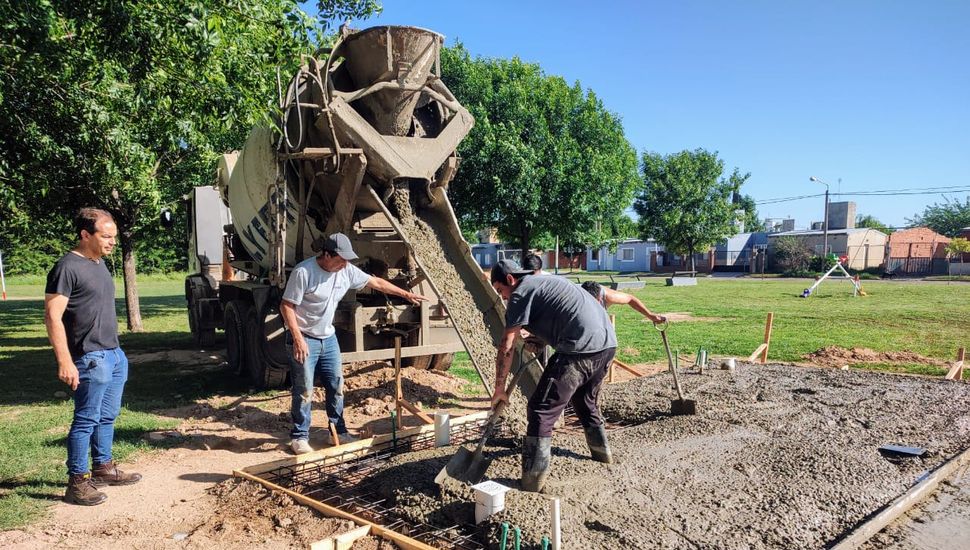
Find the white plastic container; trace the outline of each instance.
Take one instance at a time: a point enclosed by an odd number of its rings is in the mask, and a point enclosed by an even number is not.
[[[510,488],[494,481],[489,480],[471,487],[475,492],[475,518],[476,524],[481,522],[487,517],[504,509],[504,498],[505,494]]]
[[[446,412],[437,411],[434,415],[435,445],[437,447],[449,446],[450,442],[450,415]]]

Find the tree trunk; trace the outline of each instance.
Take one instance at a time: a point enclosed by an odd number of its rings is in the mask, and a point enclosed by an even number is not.
[[[119,231],[122,251],[122,260],[128,330],[132,332],[144,332],[143,328],[136,280],[136,254],[134,250],[133,233],[130,229]]]
[[[693,247],[689,247],[689,268],[692,272],[696,271],[695,266],[695,252]]]
[[[531,236],[529,230],[523,229],[520,238],[520,245],[521,251],[520,264],[524,261],[526,257],[529,253],[530,247],[530,238]]]

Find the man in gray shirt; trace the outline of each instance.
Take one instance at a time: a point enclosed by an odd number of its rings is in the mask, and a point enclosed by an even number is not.
[[[615,354],[617,342],[615,332],[604,309],[585,291],[563,278],[535,275],[532,270],[523,270],[512,261],[504,260],[494,266],[491,273],[492,285],[501,296],[508,301],[505,330],[496,358],[496,378],[493,403],[508,399],[504,387],[511,365],[514,340],[523,328],[555,349],[528,403],[528,421],[522,461],[522,489],[530,491],[540,491],[549,472],[551,435],[556,421],[570,401],[584,428],[593,460],[610,463],[612,459],[606,437],[604,420],[598,408],[597,398],[608,367]]]
[[[336,307],[349,289],[371,288],[390,295],[402,297],[416,304],[428,298],[400,288],[382,278],[370,276],[348,262],[358,258],[345,234],[336,233],[325,238],[321,255],[300,262],[290,274],[282,300],[280,310],[288,331],[287,342],[292,351],[291,368],[292,391],[291,414],[294,423],[290,445],[296,455],[314,451],[309,443],[314,376],[319,375],[324,385],[328,419],[342,441],[352,441],[343,420],[343,379],[339,345],[333,324]]]

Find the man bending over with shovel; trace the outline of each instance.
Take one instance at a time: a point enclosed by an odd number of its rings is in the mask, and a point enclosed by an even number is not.
[[[597,403],[599,391],[616,349],[616,336],[605,310],[585,291],[563,278],[535,276],[531,270],[524,270],[510,260],[502,260],[491,270],[492,287],[508,302],[506,314],[506,328],[498,349],[493,406],[509,398],[504,387],[512,363],[515,338],[523,328],[555,349],[541,376],[527,407],[527,431],[523,450],[522,469],[522,490],[539,492],[549,474],[551,454],[551,437],[554,425],[568,403],[572,405],[582,424],[593,459],[605,463],[613,462],[605,433],[605,424]]]

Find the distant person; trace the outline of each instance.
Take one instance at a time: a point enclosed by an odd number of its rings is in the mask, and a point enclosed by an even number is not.
[[[578,286],[560,277],[534,275],[533,270],[521,268],[512,261],[502,260],[491,270],[492,287],[508,302],[506,313],[506,326],[497,354],[493,404],[507,400],[505,385],[511,366],[515,338],[523,328],[553,347],[555,352],[546,366],[528,403],[527,414],[527,430],[523,449],[521,486],[525,491],[541,491],[549,472],[551,455],[551,436],[555,424],[567,404],[571,403],[584,428],[586,439],[593,459],[605,463],[613,462],[607,441],[604,421],[597,403],[600,388],[616,350],[616,335],[604,309]]]
[[[69,478],[64,500],[73,504],[90,506],[103,503],[108,496],[98,489],[107,485],[128,485],[138,482],[142,475],[120,471],[112,460],[112,449],[115,420],[120,411],[124,387],[128,376],[128,360],[119,345],[114,282],[102,259],[111,254],[116,241],[117,228],[111,213],[95,208],[81,208],[75,217],[74,224],[79,241],[74,248],[59,259],[48,274],[45,293],[45,324],[58,366],[58,378],[74,390],[74,414],[67,438],[67,465]],[[89,450],[93,460],[93,471],[89,469]]]
[[[541,257],[535,254],[529,254],[523,259],[522,268],[533,272],[533,274],[540,275],[549,275],[549,273],[543,271],[543,263]]]
[[[319,375],[324,385],[327,415],[340,440],[346,442],[356,440],[348,434],[344,419],[343,379],[340,350],[333,323],[336,307],[348,290],[370,288],[387,294],[404,298],[416,304],[428,298],[400,288],[382,278],[370,276],[348,261],[358,259],[351,246],[350,240],[343,233],[335,233],[326,238],[320,255],[300,262],[291,272],[283,295],[280,310],[288,331],[286,341],[291,353],[291,369],[292,391],[291,414],[294,424],[291,434],[290,447],[295,454],[304,454],[314,451],[309,444],[314,377]]]
[[[585,290],[607,310],[611,305],[622,304],[629,305],[631,308],[640,313],[655,324],[661,324],[667,320],[665,316],[655,314],[648,309],[638,298],[630,294],[606,288],[599,284],[593,281],[585,281],[581,286]]]

